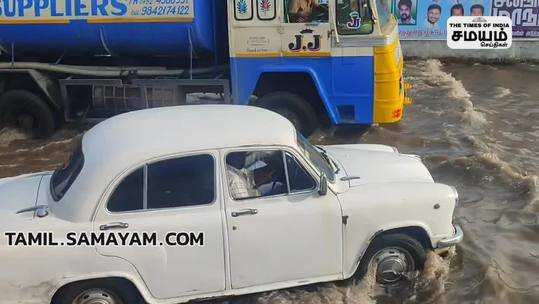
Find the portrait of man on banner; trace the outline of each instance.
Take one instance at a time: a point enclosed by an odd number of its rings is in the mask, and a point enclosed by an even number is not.
[[[417,25],[415,17],[417,16],[417,0],[398,0],[396,7],[396,12],[395,16],[397,19],[400,25]]]
[[[497,1],[489,0],[412,0],[393,0],[392,11],[395,17],[399,22],[399,30],[402,40],[446,40],[447,22],[449,17],[470,16],[488,16],[492,14],[493,8],[493,4]],[[408,8],[411,1],[411,13],[408,15]]]
[[[442,14],[442,8],[439,4],[435,3],[432,3],[427,9],[427,27],[430,28],[439,28],[440,18],[441,20]]]

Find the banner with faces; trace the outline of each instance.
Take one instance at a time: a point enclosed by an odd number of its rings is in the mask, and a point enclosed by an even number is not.
[[[447,21],[450,17],[459,16],[505,16],[510,17],[512,21],[513,35],[514,39],[539,39],[539,0],[392,0],[392,11],[399,24],[401,40],[445,40],[447,36]]]

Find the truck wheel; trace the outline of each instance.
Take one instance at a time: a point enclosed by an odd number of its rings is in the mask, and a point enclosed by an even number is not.
[[[22,90],[13,90],[7,92],[0,96],[0,127],[11,126],[18,127],[26,133],[36,138],[46,138],[51,136],[54,132],[56,127],[54,114],[49,106],[43,99],[28,91]]]
[[[426,258],[426,251],[419,241],[405,234],[389,234],[378,237],[367,251],[361,263],[358,276],[362,277],[366,274],[369,268],[376,266],[376,282],[381,285],[397,285],[408,278],[410,274],[423,268]]]
[[[308,102],[299,95],[287,92],[275,92],[264,95],[255,102],[255,105],[276,112],[291,121],[298,131],[307,137],[315,130],[318,124],[316,112]]]
[[[55,295],[52,301],[52,304],[129,304],[142,303],[141,297],[138,297],[138,292],[129,286],[119,286],[106,280],[90,280],[85,282],[74,283],[63,288]]]

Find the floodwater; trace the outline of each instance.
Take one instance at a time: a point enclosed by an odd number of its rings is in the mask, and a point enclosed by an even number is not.
[[[462,200],[455,213],[456,222],[462,224],[466,239],[445,259],[430,253],[423,272],[403,290],[388,292],[374,286],[372,274],[361,282],[329,283],[209,302],[216,303],[446,303],[539,303],[539,201],[537,186],[539,171],[539,67],[532,64],[492,65],[465,63],[443,63],[437,60],[419,60],[407,62],[406,80],[414,85],[412,92],[415,102],[407,111],[404,121],[395,125],[374,127],[363,133],[352,129],[320,130],[311,137],[311,141],[321,144],[362,143],[380,143],[396,146],[401,152],[421,155],[437,181],[457,186]],[[29,140],[14,130],[0,130],[0,177],[52,169],[65,160],[73,138],[78,136],[79,130],[73,128],[62,130],[50,140],[44,141]]]

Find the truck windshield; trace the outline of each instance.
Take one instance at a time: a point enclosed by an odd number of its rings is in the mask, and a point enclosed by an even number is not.
[[[320,172],[325,174],[328,180],[332,182],[335,180],[335,173],[330,162],[328,158],[323,156],[319,150],[315,147],[306,139],[299,133],[297,135],[298,140],[298,144],[303,153],[310,161]]]
[[[329,17],[328,0],[319,0],[315,1],[311,0],[284,0],[284,5],[286,9],[285,14],[285,23],[328,23]]]
[[[373,33],[374,24],[372,15],[372,11],[369,0],[337,0],[336,10],[337,22],[337,27],[339,34],[346,35],[361,35]]]
[[[75,180],[81,171],[84,163],[84,156],[82,150],[82,144],[79,140],[79,142],[74,150],[67,163],[55,170],[52,176],[50,183],[50,189],[52,197],[55,201],[59,201],[63,197]]]
[[[376,6],[378,13],[378,20],[380,23],[380,27],[383,29],[389,24],[392,17],[391,12],[391,0],[376,0]]]

